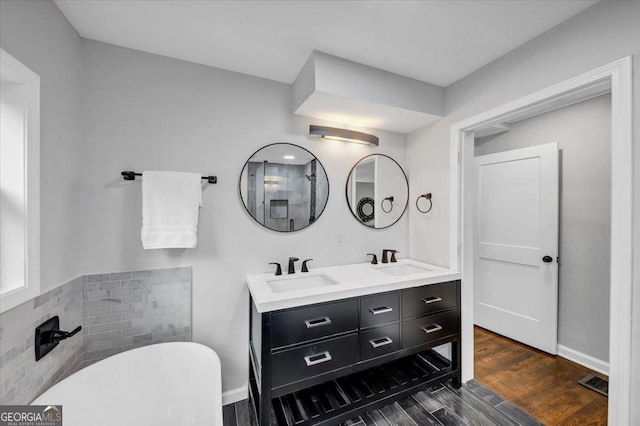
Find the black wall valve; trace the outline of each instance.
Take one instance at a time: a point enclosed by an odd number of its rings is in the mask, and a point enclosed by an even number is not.
[[[34,344],[36,361],[40,360],[58,345],[60,341],[71,337],[80,332],[82,328],[81,326],[76,327],[73,331],[69,332],[60,330],[60,322],[58,316],[54,316],[35,328],[35,340]]]

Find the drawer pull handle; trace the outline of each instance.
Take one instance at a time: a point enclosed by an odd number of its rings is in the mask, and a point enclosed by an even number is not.
[[[382,338],[374,339],[369,341],[373,348],[376,348],[388,345],[389,344],[393,343],[392,339],[388,337],[384,337]]]
[[[437,302],[442,301],[442,298],[433,296],[431,297],[421,299],[422,302],[426,304],[434,303]]]
[[[434,332],[441,330],[442,330],[443,326],[437,324],[433,324],[428,326],[422,327],[421,328],[424,332],[428,334]]]
[[[329,325],[332,323],[330,318],[328,317],[321,317],[323,318],[319,318],[307,320],[303,321],[305,322],[307,328],[313,328],[322,326]]]
[[[369,311],[374,315],[386,313],[393,311],[393,308],[384,306],[385,307],[379,307],[370,309]]]
[[[332,360],[332,358],[329,352],[328,351],[324,351],[324,352],[307,356],[304,357],[305,362],[308,367]]]

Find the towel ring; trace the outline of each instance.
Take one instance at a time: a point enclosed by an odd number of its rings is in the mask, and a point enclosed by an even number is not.
[[[358,202],[357,209],[357,213],[360,220],[364,223],[369,222],[374,219],[375,210],[374,207],[374,200],[370,197],[364,197]],[[368,214],[365,209],[370,211]]]
[[[393,210],[393,206],[394,196],[390,196],[382,200],[381,205],[383,212],[388,213],[389,213]],[[386,210],[385,207],[385,201],[389,201],[390,206],[389,210]]]
[[[432,194],[430,193],[426,193],[417,197],[416,202],[416,207],[419,212],[423,213],[427,213],[431,210],[433,206],[432,201]],[[419,206],[419,202],[421,198],[424,198],[429,201],[429,206],[427,210],[422,210]]]

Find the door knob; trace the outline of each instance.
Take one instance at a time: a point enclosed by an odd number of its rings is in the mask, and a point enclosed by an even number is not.
[[[543,262],[547,263],[551,263],[553,259],[552,258],[552,257],[547,255],[542,258]]]

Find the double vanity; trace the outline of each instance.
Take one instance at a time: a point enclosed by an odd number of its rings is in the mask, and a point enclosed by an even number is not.
[[[319,268],[307,273],[278,276],[267,274],[247,276],[251,297],[250,340],[250,393],[261,425],[284,425],[337,424],[402,398],[434,383],[453,380],[454,385],[460,385],[460,273],[409,259],[403,259],[395,263],[373,265],[368,263]],[[451,356],[446,358],[431,348],[451,342]]]

